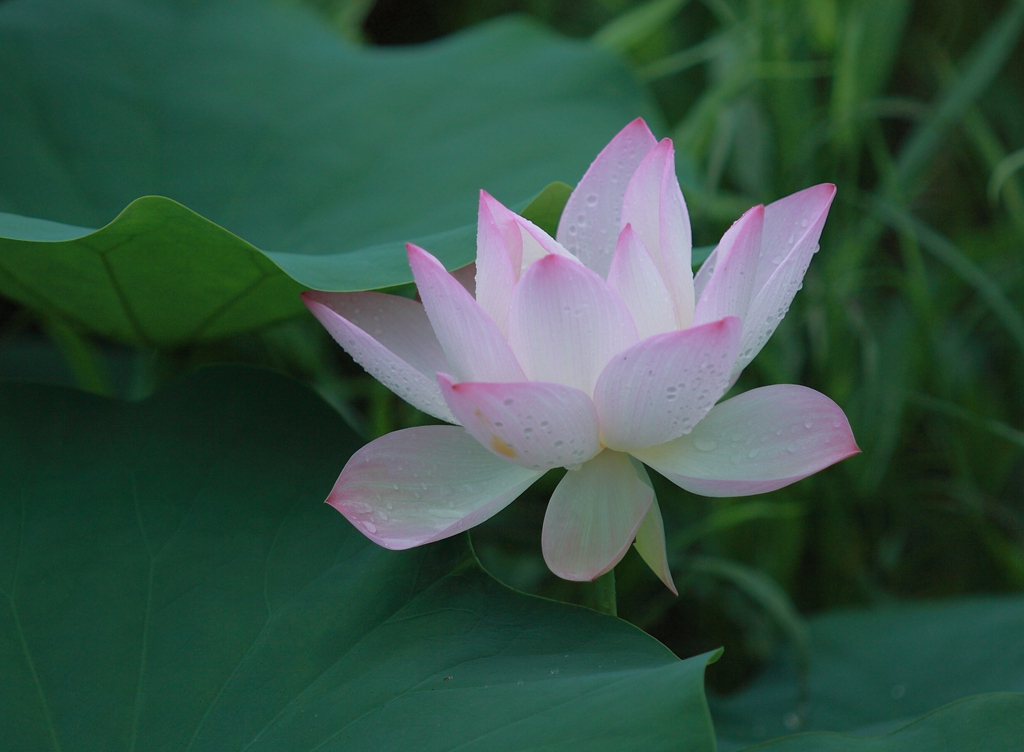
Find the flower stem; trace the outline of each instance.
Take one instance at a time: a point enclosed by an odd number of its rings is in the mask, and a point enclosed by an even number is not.
[[[614,568],[592,582],[590,586],[586,605],[593,609],[613,616],[617,616],[617,601]]]

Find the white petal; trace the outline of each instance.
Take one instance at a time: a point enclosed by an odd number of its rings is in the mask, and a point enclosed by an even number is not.
[[[661,272],[672,295],[676,310],[677,328],[686,328],[692,320],[694,306],[693,279],[691,265],[692,242],[690,225],[687,211],[674,170],[674,151],[670,139],[664,139],[642,162],[632,177],[625,193],[622,217],[623,224],[631,224]]]
[[[338,343],[369,373],[402,399],[426,413],[452,423],[457,422],[442,398],[435,376],[437,372],[451,369],[421,304],[405,298],[373,292],[333,293],[306,290],[302,296],[308,308]]]
[[[818,242],[835,190],[834,186],[826,184],[806,189],[765,207],[764,229],[762,236],[762,251],[753,298],[745,317],[740,352],[734,372],[737,376],[761,350],[787,312],[808,268],[811,259],[818,247]]]
[[[684,489],[703,495],[717,497],[742,496],[768,492],[788,485],[859,452],[846,416],[832,400],[816,391],[797,385],[775,385],[746,392],[716,406],[692,432],[668,443],[632,452],[635,456]]]
[[[653,335],[675,330],[677,326],[675,311],[672,297],[663,278],[640,239],[632,230],[631,225],[626,225],[620,234],[615,254],[608,275],[608,285],[618,293],[626,305],[636,325],[641,340]]]
[[[591,395],[599,373],[614,355],[637,341],[636,328],[622,300],[601,278],[581,264],[558,255],[547,255],[528,268],[514,291],[509,318],[509,343],[530,379],[565,384]]]
[[[541,474],[501,460],[481,447],[478,442],[461,428],[445,426],[424,426],[390,433],[363,447],[351,457],[326,500],[368,537],[385,548],[404,549],[449,537],[477,525],[500,511],[532,484]]]
[[[533,470],[545,471],[555,467],[577,466],[593,457],[600,451],[597,412],[590,398],[580,391],[564,385],[544,382],[494,383],[454,382],[444,374],[439,374],[438,379],[445,400],[464,428],[486,448],[508,461]]]
[[[513,215],[485,192],[481,191],[478,217],[475,292],[476,300],[495,323],[503,334],[507,332],[508,309],[513,288],[518,277],[516,269],[521,262],[521,249],[514,223],[507,215]],[[508,236],[514,232],[516,244],[515,253],[510,252]],[[501,216],[506,226],[505,232],[494,214]]]
[[[570,470],[555,489],[547,508],[542,531],[542,547],[545,559],[552,572],[566,580],[590,581],[609,571],[626,553],[654,499],[654,492],[645,469],[627,454],[606,450],[577,470]]]
[[[724,320],[684,330],[653,336],[616,355],[601,374],[594,391],[594,400],[600,417],[602,443],[611,448],[624,451],[661,444],[689,432],[708,412],[727,389],[738,346],[741,323],[735,316]]]
[[[749,210],[728,229],[717,247],[716,267],[697,303],[694,316],[694,325],[719,320],[727,316],[736,316],[744,320],[750,303],[758,268],[764,213],[764,206],[756,206]]]
[[[636,535],[635,546],[641,557],[662,581],[674,594],[678,595],[671,573],[668,561],[664,531],[664,526],[659,504],[655,497]]]
[[[644,121],[638,118],[625,127],[598,155],[571,195],[563,211],[556,236],[561,244],[601,277],[606,277],[615,249],[616,240],[623,224],[621,220],[623,199],[629,179],[645,156],[656,146],[656,140]]]
[[[459,282],[451,276],[437,260],[426,251],[410,244],[407,248],[410,266],[427,315],[454,373],[463,380],[502,381],[526,380],[522,370],[497,325]]]

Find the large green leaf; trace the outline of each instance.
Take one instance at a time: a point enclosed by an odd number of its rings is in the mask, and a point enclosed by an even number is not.
[[[828,733],[813,733],[794,735],[749,748],[750,752],[865,752],[1019,752],[1024,746],[1024,694],[1003,693],[974,696],[945,706],[891,733],[879,736],[862,737]]]
[[[350,47],[304,13],[277,3],[249,0],[22,0],[0,4],[0,212],[0,293],[119,340],[171,346],[259,326],[303,310],[296,294],[302,287],[336,290],[390,286],[410,280],[402,246],[413,239],[437,254],[451,269],[472,260],[477,190],[484,188],[506,203],[520,203],[554,180],[575,182],[606,141],[630,119],[652,113],[644,92],[612,56],[588,43],[562,39],[520,19],[505,19],[433,44],[405,50]]]
[[[970,695],[995,692],[1024,692],[1024,599],[1017,597],[989,598],[922,604],[904,604],[870,610],[839,612],[812,619],[809,623],[811,661],[805,703],[798,698],[798,684],[792,662],[782,660],[770,668],[753,686],[738,695],[713,701],[712,707],[723,752],[754,742],[801,730],[868,733],[887,732],[939,707]],[[965,705],[965,719],[976,711]],[[962,711],[950,711],[952,719]]]
[[[321,500],[358,439],[327,406],[298,383],[264,372],[239,368],[200,370],[141,404],[122,403],[54,387],[10,384],[0,387],[0,747],[7,750],[400,750],[714,750],[714,740],[701,685],[708,655],[683,661],[637,629],[610,616],[509,591],[480,570],[463,537],[407,552],[389,552],[369,542]]]

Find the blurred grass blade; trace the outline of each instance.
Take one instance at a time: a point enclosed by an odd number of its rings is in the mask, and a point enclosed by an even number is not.
[[[593,41],[599,45],[619,53],[624,53],[641,42],[664,25],[690,1],[688,0],[648,0],[648,1],[620,15],[601,28],[593,37]]]
[[[989,28],[968,55],[968,60],[962,71],[947,88],[933,114],[921,124],[908,139],[897,160],[893,189],[897,192],[904,190],[919,170],[932,158],[948,128],[962,116],[967,107],[983,93],[1002,68],[1007,58],[1014,49],[1024,23],[1024,0],[1014,0]]]
[[[830,107],[838,138],[848,146],[854,135],[852,124],[862,103],[879,95],[890,77],[893,62],[899,49],[910,8],[909,0],[871,0],[851,6],[843,25],[843,29],[836,54]]]
[[[925,409],[963,422],[1016,445],[1024,449],[1024,432],[995,419],[982,416],[977,414],[949,401],[918,393],[908,394],[908,401]]]
[[[998,163],[995,168],[988,186],[988,196],[993,203],[998,201],[999,194],[1005,184],[1014,173],[1024,167],[1024,149],[1020,149],[1007,156]]]
[[[698,540],[746,523],[759,520],[768,520],[791,519],[802,516],[804,512],[800,504],[789,502],[748,501],[733,503],[717,509],[699,522],[685,527],[669,539],[669,551],[683,551]]]
[[[718,556],[700,555],[688,559],[688,566],[691,572],[705,575],[732,585],[762,608],[792,643],[799,673],[800,694],[802,699],[806,697],[806,684],[810,653],[810,641],[806,624],[795,608],[787,593],[773,578],[758,570],[735,561]]]
[[[699,64],[710,60],[722,53],[728,48],[728,37],[724,34],[710,38],[677,53],[665,57],[641,69],[638,74],[642,79],[648,81],[679,73]]]
[[[956,246],[940,234],[911,215],[879,199],[870,202],[874,214],[884,223],[897,231],[910,230],[924,249],[948,267],[976,292],[1002,323],[1024,353],[1024,318],[1008,298],[1000,286]]]

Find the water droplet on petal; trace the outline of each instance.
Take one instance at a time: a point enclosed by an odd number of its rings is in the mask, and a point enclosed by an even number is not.
[[[712,438],[704,436],[694,437],[694,445],[698,450],[708,452],[715,450],[717,447],[717,443]]]

